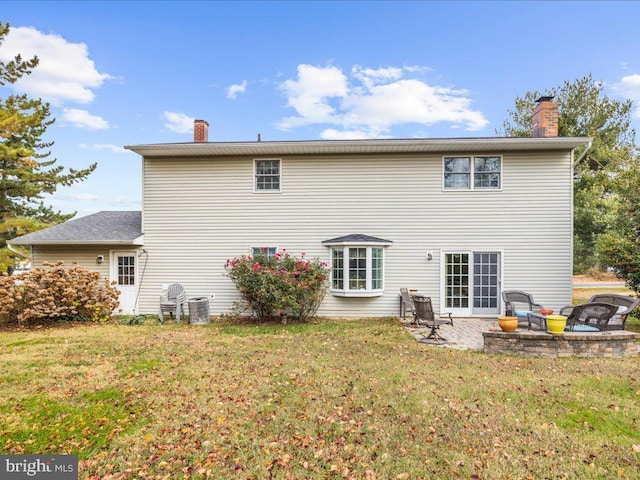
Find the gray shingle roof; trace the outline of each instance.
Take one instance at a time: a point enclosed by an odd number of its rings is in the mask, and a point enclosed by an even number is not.
[[[322,243],[325,244],[352,243],[356,243],[360,242],[365,243],[379,243],[383,244],[388,243],[388,244],[393,243],[392,241],[370,236],[365,234],[351,234],[344,236],[335,238],[323,241]]]
[[[9,243],[15,245],[77,244],[142,244],[140,237],[142,236],[141,225],[141,211],[104,211],[76,219],[13,239]]]

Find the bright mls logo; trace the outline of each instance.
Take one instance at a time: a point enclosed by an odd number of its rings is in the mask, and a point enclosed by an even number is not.
[[[68,480],[78,480],[78,459],[77,455],[0,455],[0,479],[4,480],[25,479]]]

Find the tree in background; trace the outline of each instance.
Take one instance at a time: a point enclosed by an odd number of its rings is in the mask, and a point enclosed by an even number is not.
[[[591,73],[572,82],[566,81],[561,85],[553,88],[543,94],[537,91],[529,92],[515,100],[515,108],[508,111],[510,117],[503,125],[505,136],[531,137],[531,118],[536,99],[543,95],[554,96],[559,105],[559,137],[585,136],[593,138],[592,146],[578,164],[574,166],[574,273],[582,273],[601,266],[597,250],[598,238],[602,233],[617,229],[618,225],[615,190],[616,175],[636,161],[635,130],[631,128],[631,119],[632,102],[612,100],[603,94],[604,84],[593,80]],[[575,152],[576,161],[584,153],[583,149]]]
[[[72,218],[76,213],[66,214],[56,212],[42,202],[44,195],[54,193],[59,185],[68,186],[83,180],[96,169],[96,163],[83,170],[70,169],[66,173],[63,166],[54,166],[56,159],[49,159],[52,142],[44,142],[43,137],[48,127],[56,120],[51,118],[49,104],[39,99],[30,99],[27,95],[21,94],[0,98],[0,271],[10,270],[18,257],[6,248],[6,242],[13,238]],[[0,61],[0,87],[14,83],[25,75],[29,75],[38,64],[38,57],[25,61],[18,55],[7,63]],[[9,33],[10,24],[0,22],[0,47]]]
[[[616,180],[616,186],[618,202],[616,203],[618,227],[615,231],[609,231],[600,235],[598,241],[598,248],[601,260],[605,266],[612,268],[618,277],[626,281],[627,285],[635,291],[637,296],[640,290],[640,166],[635,162],[630,168],[619,174]]]

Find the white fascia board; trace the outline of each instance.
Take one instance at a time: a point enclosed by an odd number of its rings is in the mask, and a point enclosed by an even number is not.
[[[60,240],[39,241],[27,242],[20,242],[8,241],[7,243],[14,245],[143,245],[143,235],[133,240],[70,240],[66,241]]]
[[[571,150],[579,146],[588,144],[592,139],[587,137],[554,137],[544,138],[522,137],[483,137],[477,138],[411,139],[345,140],[276,141],[272,142],[218,142],[129,145],[124,148],[146,157],[168,158],[177,157],[220,156],[301,155],[350,154],[427,153],[453,151],[478,153],[491,150],[502,151],[536,151]]]

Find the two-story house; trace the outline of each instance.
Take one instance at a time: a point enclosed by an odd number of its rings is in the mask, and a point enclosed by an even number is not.
[[[283,250],[325,260],[332,268],[328,293],[318,313],[323,316],[358,317],[397,315],[399,287],[409,287],[433,298],[436,310],[466,317],[497,316],[502,308],[501,289],[529,290],[543,304],[556,308],[571,301],[573,220],[572,201],[574,150],[589,143],[590,139],[557,137],[557,103],[543,97],[536,108],[532,138],[472,138],[305,141],[208,142],[208,123],[197,119],[192,143],[138,145],[125,147],[142,156],[143,212],[102,212],[15,239],[12,244],[31,245],[33,264],[64,259],[99,271],[119,284],[122,312],[155,313],[163,287],[175,282],[183,284],[189,297],[212,297],[211,314],[225,313],[239,296],[230,280],[224,276],[224,261],[239,255],[272,254]]]

